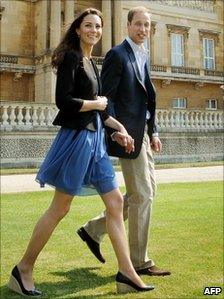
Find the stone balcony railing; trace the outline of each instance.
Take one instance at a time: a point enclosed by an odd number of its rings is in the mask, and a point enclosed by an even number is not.
[[[24,130],[26,131],[38,129],[45,129],[47,130],[53,127],[52,122],[58,110],[55,104],[49,104],[26,102],[8,103],[10,102],[1,102],[0,113],[0,122],[2,131],[20,131]]]
[[[0,122],[2,131],[21,131],[44,130],[50,130],[54,128],[52,122],[58,110],[55,104],[31,103],[23,102],[25,103],[18,102],[16,103],[2,102],[0,110]],[[170,110],[162,109],[157,109],[157,121],[159,132],[168,131],[197,131],[199,130],[206,131],[223,130],[223,119],[224,113],[220,110],[180,110],[174,109]]]
[[[184,66],[182,67],[168,65],[158,64],[153,64],[150,66],[151,72],[151,79],[159,79],[172,81],[173,80],[189,81],[199,83],[208,83],[223,84],[224,71],[218,70],[211,70]],[[51,52],[42,55],[34,57],[22,56],[17,56],[0,54],[0,61],[1,63],[0,68],[0,72],[19,72],[31,74],[35,74],[38,65],[42,63],[45,59],[47,54],[50,58]],[[94,59],[100,71],[101,70],[103,62],[104,57],[96,56],[92,59]]]
[[[211,70],[196,68],[182,66],[184,67],[173,66],[167,65],[153,64],[151,65],[150,66],[151,72],[151,76],[153,79],[156,78],[173,78],[181,80],[185,79],[188,80],[190,79],[196,82],[199,81],[209,81],[222,84],[224,75],[224,71]],[[102,67],[104,57],[94,57],[94,59],[100,70]]]
[[[223,130],[223,125],[224,115],[223,111],[219,110],[188,110],[174,109],[170,110],[162,109],[157,109],[157,122],[159,131],[198,131],[198,130],[202,131]]]

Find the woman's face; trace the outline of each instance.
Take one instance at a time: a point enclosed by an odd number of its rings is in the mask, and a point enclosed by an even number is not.
[[[86,16],[85,16],[80,26],[80,28],[76,29],[76,31],[80,38],[81,43],[87,45],[92,46],[96,44],[100,39],[102,35],[102,23],[100,18],[98,15],[90,14]]]

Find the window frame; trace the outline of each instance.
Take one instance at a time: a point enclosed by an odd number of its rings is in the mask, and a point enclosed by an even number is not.
[[[187,109],[187,98],[172,98],[172,109]],[[174,106],[174,101],[177,101],[178,104],[180,101],[184,101],[184,108],[182,105],[180,108],[179,104],[176,106]]]
[[[209,70],[214,70],[216,69],[215,52],[215,40],[212,38],[207,37],[203,37],[203,65],[204,69]],[[213,55],[214,56],[207,56],[207,54],[210,50],[209,49],[209,41],[212,41],[212,46],[211,51]],[[209,67],[210,62],[212,62],[212,63],[211,67]],[[207,63],[207,67],[206,65]]]
[[[207,99],[206,101],[206,105],[205,109],[208,110],[217,110],[218,108],[218,100],[213,98],[211,99]],[[211,104],[213,100],[215,103],[215,108],[211,107],[212,105]]]
[[[171,66],[182,67],[184,67],[185,63],[185,55],[184,38],[184,34],[180,33],[171,32]],[[181,37],[180,41],[182,42],[178,45],[178,41],[177,37]],[[177,63],[180,58],[180,64]],[[177,51],[177,48],[179,48],[180,52]],[[176,46],[175,44],[176,42]]]

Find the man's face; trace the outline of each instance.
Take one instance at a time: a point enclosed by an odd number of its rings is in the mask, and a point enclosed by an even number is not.
[[[149,37],[150,29],[150,24],[151,22],[149,13],[143,12],[136,12],[134,15],[132,20],[130,24],[128,21],[128,27],[127,25],[128,30],[128,34],[132,41],[139,45],[143,44],[147,37],[148,38]]]

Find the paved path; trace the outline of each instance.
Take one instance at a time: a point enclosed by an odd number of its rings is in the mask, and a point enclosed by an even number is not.
[[[163,183],[181,182],[214,181],[219,180],[223,180],[223,166],[212,166],[208,167],[204,167],[184,168],[168,169],[164,169],[156,170],[156,179],[158,184]],[[35,174],[26,174],[28,175],[22,174],[24,175],[7,175],[1,176],[1,193],[25,192],[30,191],[37,191],[52,190],[52,188],[47,186],[44,188],[40,188],[38,183],[35,180]],[[117,172],[117,176],[120,187],[124,185],[124,180],[121,172]]]

